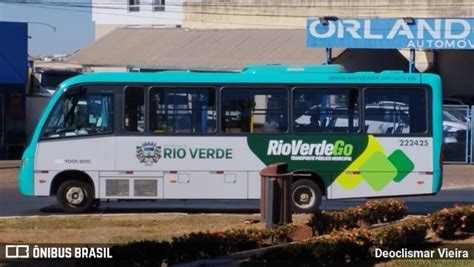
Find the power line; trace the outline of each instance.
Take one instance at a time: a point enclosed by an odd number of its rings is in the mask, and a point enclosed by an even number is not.
[[[41,5],[50,5],[70,7],[87,8],[119,9],[128,9],[129,5],[126,3],[99,2],[95,1],[92,3],[88,2],[60,1],[62,2],[50,1],[34,1],[36,2],[22,0],[16,1],[0,0],[0,2],[8,4],[18,4]],[[428,7],[426,5],[418,4],[409,5],[410,10],[417,11],[445,11],[449,7],[453,8],[464,7],[474,7],[474,4],[433,4]],[[217,6],[222,7],[244,7],[248,8],[263,7],[277,7],[274,5],[250,5],[228,4],[223,4],[219,5],[215,4],[196,4],[185,3],[181,4],[167,4],[164,6],[177,7],[213,7]],[[380,11],[406,10],[408,8],[401,8],[400,5],[379,5],[375,4],[367,5],[356,5],[345,5],[344,8],[351,9],[362,8],[366,9],[367,8],[376,9],[385,8]],[[330,8],[334,6],[322,5],[318,5],[279,5],[279,7],[302,7],[309,8],[313,7]],[[232,15],[232,13],[201,12],[192,11],[187,11],[191,13],[223,15]],[[263,16],[274,16],[274,14],[237,14],[240,15]],[[306,17],[309,15],[288,15],[282,14],[277,16]],[[135,6],[156,6],[153,4],[140,4]],[[169,13],[174,11],[165,11]],[[420,7],[415,9],[412,7]],[[438,10],[435,8],[442,8]],[[101,6],[102,4],[106,6]]]
[[[102,14],[123,17],[147,18],[159,20],[166,20],[176,22],[181,22],[181,19],[166,18],[162,17],[146,16],[142,15],[120,14],[103,12],[87,10],[80,10],[72,8],[52,7],[48,6],[34,5],[25,4],[3,3],[16,6],[25,6],[33,8],[37,8],[53,10],[73,12],[93,14]],[[228,24],[241,25],[257,26],[272,27],[277,26],[273,24],[268,24],[246,23],[237,23],[227,22]],[[295,25],[293,26],[279,26],[279,28],[294,28],[300,25]],[[203,20],[192,20],[188,19],[187,21],[200,22],[206,22]],[[178,13],[182,14],[182,12],[173,12]],[[303,26],[300,27],[303,28]]]
[[[250,4],[228,3],[221,4],[197,2],[188,2],[185,1],[181,4],[166,3],[165,6],[176,6],[180,7],[184,6],[197,7],[243,7],[247,8],[264,7],[275,7],[277,8],[281,7],[285,8],[292,7],[299,7],[310,8],[314,7],[335,8],[335,5],[326,5],[313,3],[311,4],[296,4],[292,3],[288,4]],[[123,3],[119,3],[115,1],[97,1],[91,0],[83,2],[77,1],[44,1],[6,0],[1,0],[0,2],[9,3],[41,4],[45,3],[56,4],[83,4],[91,6],[97,4],[105,4],[109,6],[114,5],[129,5],[125,2]],[[369,4],[353,4],[347,5],[344,0],[340,0],[345,3],[344,8],[390,8],[391,11],[393,7],[401,6],[398,4],[379,4],[376,2]],[[441,8],[452,7],[474,7],[474,4],[458,3],[447,4],[431,3],[428,6]],[[407,8],[418,7],[426,7],[428,4],[409,4]],[[153,3],[145,4],[141,3],[136,6],[157,5]],[[334,0],[330,2],[339,2]],[[425,8],[430,10],[433,8]]]
[[[109,13],[95,10],[93,12],[92,9],[119,10],[128,10],[127,4],[121,4],[125,7],[104,6],[100,6],[92,4],[88,5],[79,4],[71,2],[37,2],[31,3],[23,1],[5,2],[5,0],[1,0],[0,2],[11,5],[24,6],[35,8],[39,8],[55,10],[77,12],[95,14],[101,14],[125,17],[147,18],[172,21],[177,22],[181,20],[177,19],[161,17],[141,15]],[[208,15],[242,16],[255,17],[269,17],[278,18],[282,17],[299,18],[307,18],[307,15],[270,14],[259,14],[237,13],[227,13],[207,12],[185,11],[187,12],[171,11],[167,10],[166,13],[177,13],[181,15],[185,13],[191,14]],[[227,22],[226,23],[238,25],[262,26],[269,27],[274,27],[278,25],[273,24],[247,23],[241,22],[237,23]],[[187,21],[198,22],[217,22],[219,21],[205,20],[195,20],[187,19]],[[296,25],[291,26],[286,26],[286,28],[290,28],[299,27]],[[380,30],[390,30],[388,29],[377,29]],[[78,10],[80,9],[89,9],[87,10]],[[58,4],[60,3],[68,3],[66,4]],[[424,10],[423,8],[418,10]],[[304,25],[300,26],[304,28]],[[284,26],[278,26],[284,28]],[[375,27],[373,30],[377,30]]]

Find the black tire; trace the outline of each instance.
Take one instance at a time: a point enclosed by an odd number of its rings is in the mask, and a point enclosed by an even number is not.
[[[70,213],[82,213],[87,211],[91,208],[95,201],[94,196],[94,190],[91,184],[85,182],[73,180],[69,180],[61,184],[58,189],[56,198],[58,203],[65,212]]]
[[[307,179],[300,179],[292,183],[291,188],[291,208],[294,213],[312,213],[318,210],[322,200],[322,193],[320,188],[314,181]]]

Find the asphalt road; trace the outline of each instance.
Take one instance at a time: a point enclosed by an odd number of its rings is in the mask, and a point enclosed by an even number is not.
[[[126,213],[149,212],[250,212],[254,213],[259,211],[259,201],[235,200],[218,201],[214,200],[195,200],[191,201],[169,200],[161,200],[157,201],[120,201],[102,202],[99,208],[93,212],[98,213]],[[41,215],[64,214],[56,204],[54,197],[29,197],[21,195],[15,186],[9,186],[0,188],[0,216],[18,216]],[[406,197],[398,199],[405,200],[410,214],[426,214],[445,207],[451,207],[456,204],[474,204],[474,187],[468,188],[443,190],[436,195],[432,196]],[[325,210],[338,210],[358,205],[364,202],[366,199],[352,199],[350,200],[335,200],[323,201],[321,208]]]

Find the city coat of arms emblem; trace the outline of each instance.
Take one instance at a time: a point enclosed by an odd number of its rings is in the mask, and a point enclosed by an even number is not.
[[[159,146],[154,142],[145,142],[140,145],[136,147],[136,156],[140,163],[144,163],[146,165],[152,165],[153,163],[157,163],[161,157],[161,146]]]

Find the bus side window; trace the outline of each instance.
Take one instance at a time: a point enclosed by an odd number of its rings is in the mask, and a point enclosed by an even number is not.
[[[144,132],[145,128],[145,114],[144,91],[144,87],[126,87],[124,91],[124,130],[130,132]]]
[[[305,88],[297,88],[293,90],[293,128],[295,132],[306,133],[327,133],[331,132],[338,133],[351,133],[358,132],[359,128],[359,103],[358,90],[353,88],[343,89]]]
[[[367,88],[364,93],[365,103],[364,111],[365,113],[365,125],[367,133],[380,134],[400,134],[423,133],[427,130],[426,119],[426,98],[425,91],[420,88]]]
[[[159,133],[214,133],[216,130],[216,120],[215,89],[211,88],[152,88],[150,92],[150,127],[152,132]]]
[[[279,133],[286,132],[288,128],[288,94],[286,88],[271,88],[267,89],[253,88],[231,88],[227,87],[222,90],[221,98],[222,112],[221,121],[222,119],[222,131],[226,133]]]

